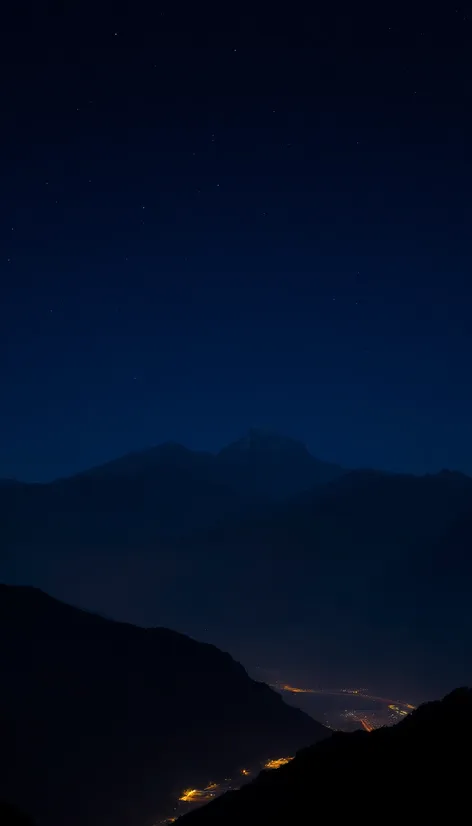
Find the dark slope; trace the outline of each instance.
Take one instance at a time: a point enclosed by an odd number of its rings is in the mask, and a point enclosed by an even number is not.
[[[323,818],[335,823],[350,822],[354,819],[364,823],[401,822],[424,824],[430,822],[460,823],[469,807],[469,773],[467,751],[472,734],[472,692],[468,689],[459,689],[440,702],[426,704],[393,728],[380,729],[371,733],[334,734],[330,739],[300,752],[291,763],[277,770],[264,772],[254,781],[240,790],[229,794],[178,820],[184,826],[212,826],[219,823],[228,826],[305,826]]]
[[[99,466],[94,467],[82,473],[70,478],[94,479],[114,479],[130,477],[137,477],[141,474],[161,470],[173,471],[187,471],[191,473],[200,473],[203,478],[210,475],[210,469],[214,458],[211,453],[200,451],[193,451],[177,443],[169,442],[139,451],[130,453]]]
[[[175,794],[187,785],[207,782],[209,777],[219,777],[245,764],[293,749],[325,736],[325,729],[303,713],[288,706],[267,686],[250,679],[241,665],[217,649],[166,629],[145,629],[113,622],[61,603],[34,589],[0,586],[0,710],[2,769],[0,776],[0,798],[6,798],[31,814],[39,824],[66,826],[110,824],[135,826],[155,822]]]
[[[0,822],[1,826],[34,826],[33,821],[24,813],[7,802],[0,800]]]
[[[356,472],[254,518],[224,524],[206,535],[209,557],[234,561],[230,580],[237,596],[225,594],[226,605],[229,598],[233,617],[244,617],[246,622],[259,625],[270,618],[264,629],[269,645],[276,636],[282,640],[288,629],[301,629],[298,634],[292,632],[290,653],[295,668],[309,662],[314,680],[319,673],[325,685],[346,681],[375,684],[384,691],[401,691],[427,697],[441,694],[472,679],[467,653],[472,645],[472,618],[468,596],[472,588],[472,478],[448,472],[422,477]],[[214,612],[224,617],[225,605],[217,605],[219,590],[213,595]],[[279,663],[286,663],[282,645]]]
[[[299,576],[308,588],[318,583],[329,589],[330,583],[338,589],[351,580],[358,592],[368,592],[372,584],[379,591],[385,581],[388,591],[406,584],[443,585],[444,573],[451,582],[456,575],[472,583],[472,479],[464,475],[444,472],[436,475],[421,477],[382,474],[373,472],[352,472],[335,481],[280,506],[260,510],[257,516],[222,523],[206,533],[206,543],[225,558],[270,559],[274,578],[280,565],[281,574]],[[287,558],[292,562],[287,572]],[[285,581],[285,587],[289,586],[290,576]]]
[[[238,540],[263,542],[274,547],[290,542],[293,547],[312,552],[328,547],[332,550],[338,547],[348,559],[351,555],[350,547],[360,542],[367,548],[380,542],[406,553],[420,541],[438,539],[456,520],[472,512],[472,479],[462,474],[444,471],[438,474],[420,477],[371,471],[352,471],[324,485],[305,492],[257,516],[219,526],[208,533],[209,539],[219,543],[226,536],[230,535]]]

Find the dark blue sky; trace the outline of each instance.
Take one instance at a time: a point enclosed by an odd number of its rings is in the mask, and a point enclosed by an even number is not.
[[[470,366],[472,362],[471,206],[472,178],[472,31],[467,8],[450,3],[414,4],[416,9],[343,9],[267,18],[264,13],[139,4],[90,5],[50,3],[5,21],[0,44],[2,66],[0,179],[0,476],[42,480],[79,470],[130,450],[171,439],[195,448],[217,449],[252,425],[263,425],[303,439],[317,456],[346,464],[425,472],[447,466],[472,473]]]

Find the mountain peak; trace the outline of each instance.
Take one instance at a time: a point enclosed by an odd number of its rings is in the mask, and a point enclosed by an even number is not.
[[[230,452],[235,453],[252,451],[263,452],[294,453],[292,452],[303,453],[309,455],[307,448],[302,442],[266,429],[258,428],[250,428],[245,435],[235,441],[220,451],[220,455]]]
[[[239,476],[239,483],[242,489],[264,498],[278,499],[295,495],[338,477],[343,471],[338,467],[320,461],[314,458],[303,443],[291,438],[263,429],[251,428],[244,436],[221,450],[217,456],[217,462],[233,480]]]

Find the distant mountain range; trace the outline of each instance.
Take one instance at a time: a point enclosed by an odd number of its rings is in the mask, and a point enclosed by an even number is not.
[[[251,430],[246,436],[215,455],[192,451],[180,445],[170,443],[129,455],[69,478],[46,484],[26,484],[7,482],[0,486],[0,537],[5,550],[19,544],[61,544],[85,541],[103,543],[152,543],[164,538],[186,535],[215,524],[223,518],[242,515],[250,509],[274,501],[279,501],[338,478],[344,471],[339,467],[316,460],[301,443],[263,431]]]
[[[43,826],[98,826],[114,823],[118,826],[150,826],[167,812],[185,787],[224,778],[226,774],[328,737],[328,730],[302,712],[285,704],[279,694],[249,678],[243,667],[219,649],[163,628],[144,629],[111,621],[56,601],[37,589],[0,586],[0,752],[1,758],[0,797],[21,808]]]
[[[360,731],[349,734],[337,733],[325,741],[299,752],[293,761],[273,771],[265,771],[238,791],[234,791],[179,819],[181,826],[265,826],[302,826],[315,822],[314,810],[322,811],[332,823],[349,823],[355,818],[366,824],[377,824],[381,821],[423,823],[442,821],[458,824],[463,818],[463,810],[468,808],[468,769],[463,750],[472,735],[472,692],[468,689],[458,689],[440,702],[426,704],[392,728],[379,729],[370,733]]]
[[[332,684],[344,679],[373,683],[379,675],[388,689],[400,673],[416,696],[438,694],[470,679],[467,652],[472,644],[472,616],[468,608],[472,579],[472,478],[450,471],[420,477],[367,470],[350,470],[316,460],[301,443],[275,434],[254,430],[213,456],[170,443],[126,456],[76,476],[44,485],[6,484],[0,487],[0,575],[6,582],[36,585],[65,600],[140,624],[165,624],[235,651],[244,662],[283,663],[288,637],[290,656],[296,668],[307,661],[316,677]]]
[[[59,545],[64,548],[85,542],[101,545],[150,545],[163,540],[199,536],[218,527],[247,531],[250,520],[271,522],[275,512],[280,518],[274,526],[277,532],[284,521],[296,520],[301,533],[308,521],[312,526],[319,524],[320,510],[344,508],[343,521],[347,517],[367,528],[380,516],[377,506],[382,508],[382,518],[388,517],[388,506],[397,512],[401,522],[405,517],[424,518],[426,508],[433,519],[441,516],[431,498],[445,499],[445,510],[451,516],[472,489],[472,480],[463,474],[444,471],[434,476],[419,477],[370,471],[350,471],[314,458],[301,442],[253,428],[242,438],[215,454],[192,451],[178,444],[169,443],[128,455],[72,477],[45,484],[29,484],[8,480],[0,481],[0,539],[5,553],[19,545]]]

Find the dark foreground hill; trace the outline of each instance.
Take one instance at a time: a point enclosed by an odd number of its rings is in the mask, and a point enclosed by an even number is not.
[[[0,586],[0,753],[1,757],[0,796],[32,816],[39,826],[143,826],[156,822],[183,787],[206,782],[271,756],[286,753],[327,735],[326,729],[299,710],[289,707],[267,685],[251,680],[241,665],[218,649],[166,629],[145,629],[111,621],[58,602],[37,589]]]
[[[300,826],[325,820],[337,824],[352,822],[378,824],[383,822],[425,824],[430,822],[461,823],[469,809],[469,783],[468,748],[472,735],[472,693],[470,689],[458,689],[440,702],[427,703],[394,727],[381,729],[372,732],[336,733],[326,741],[301,751],[291,763],[276,770],[263,772],[252,782],[238,791],[232,792],[179,820],[184,826]]]
[[[34,826],[33,821],[21,811],[7,802],[0,799],[0,822],[1,826]]]

